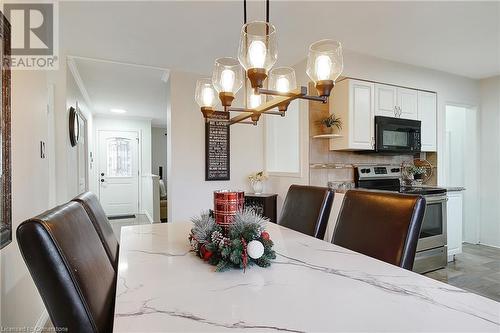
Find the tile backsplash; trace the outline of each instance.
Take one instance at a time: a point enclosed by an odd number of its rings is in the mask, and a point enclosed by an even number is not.
[[[354,165],[371,164],[387,164],[400,165],[404,162],[409,162],[413,161],[413,155],[383,155],[367,153],[332,151],[329,150],[329,139],[315,139],[311,138],[309,146],[310,148],[310,184],[316,186],[327,186],[329,181],[340,182],[354,182]]]

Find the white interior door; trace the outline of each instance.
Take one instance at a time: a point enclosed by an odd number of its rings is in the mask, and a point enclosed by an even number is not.
[[[137,132],[129,131],[99,131],[98,163],[99,181],[99,191],[100,201],[107,215],[112,216],[134,214],[138,213],[139,183],[139,136]]]
[[[476,109],[458,105],[446,105],[446,152],[445,156],[446,176],[446,186],[463,186],[466,190],[462,192],[463,200],[463,220],[461,220],[463,233],[463,241],[475,244],[479,243],[480,230],[481,204],[482,199],[479,185],[480,181],[479,174],[480,169],[479,162],[479,137],[477,121],[477,113]],[[451,225],[453,221],[449,220],[447,224]]]

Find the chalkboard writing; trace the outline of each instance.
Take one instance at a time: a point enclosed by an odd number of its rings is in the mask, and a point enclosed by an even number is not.
[[[212,121],[205,124],[205,178],[207,181],[220,180],[230,180],[230,152],[229,148],[230,142],[230,132],[228,123],[223,121]],[[229,120],[229,112],[214,112],[216,113],[211,117],[223,120]]]

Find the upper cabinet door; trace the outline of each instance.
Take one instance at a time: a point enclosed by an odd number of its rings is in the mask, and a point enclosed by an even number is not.
[[[375,115],[380,116],[394,117],[398,116],[396,112],[397,98],[397,88],[393,86],[386,85],[380,84],[375,84]]]
[[[433,152],[437,151],[437,98],[436,93],[432,93],[420,91],[418,93],[418,118],[421,122],[421,150],[427,152]]]
[[[400,118],[411,119],[417,120],[418,116],[417,115],[417,90],[402,88],[397,88],[397,105],[400,109]]]
[[[350,138],[350,147],[353,149],[374,149],[374,84],[367,82],[354,80],[350,80],[349,90],[350,96],[350,123],[351,127],[349,132]]]

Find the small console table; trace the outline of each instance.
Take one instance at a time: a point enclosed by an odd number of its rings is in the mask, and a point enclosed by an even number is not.
[[[251,193],[245,193],[245,207],[252,207],[256,209],[256,211],[265,217],[269,218],[272,223],[277,223],[277,194],[267,194],[263,193],[259,194]]]

